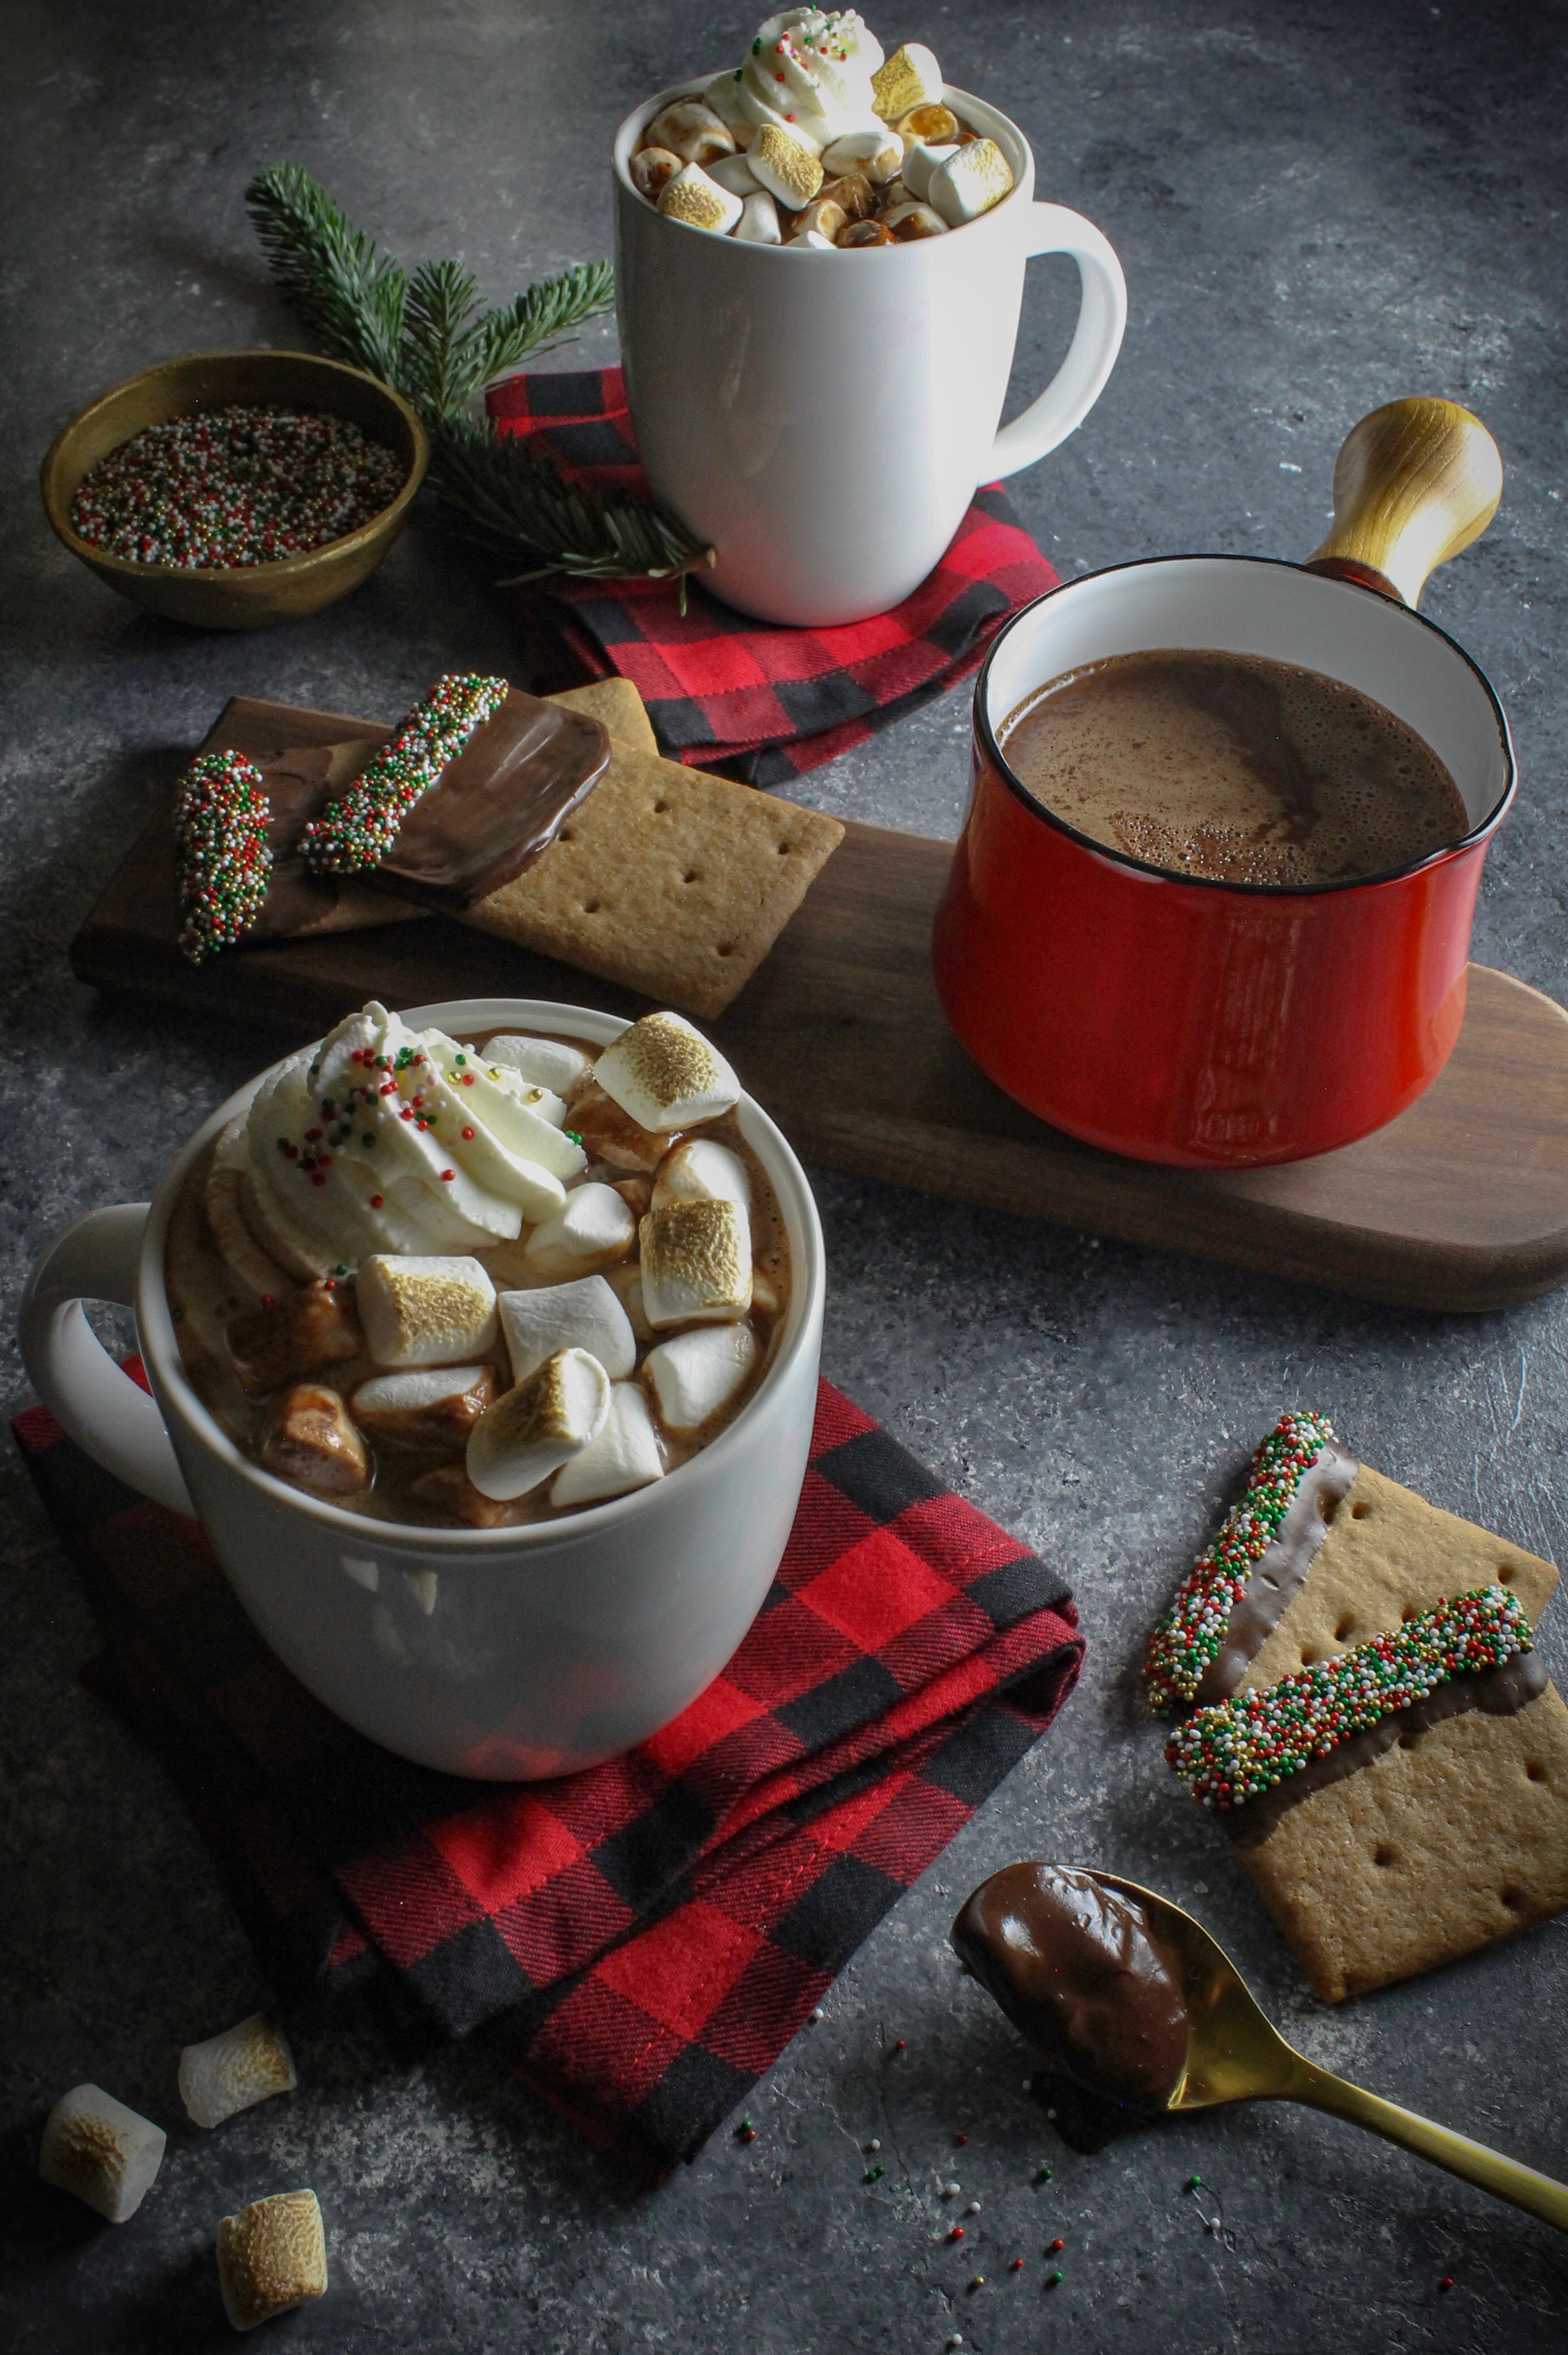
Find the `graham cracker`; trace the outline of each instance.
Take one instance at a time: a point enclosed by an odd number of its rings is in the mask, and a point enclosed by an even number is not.
[[[1239,1859],[1321,1998],[1334,2003],[1447,1962],[1568,1908],[1568,1707],[1552,1685],[1510,1716],[1471,1710],[1403,1738],[1373,1762],[1289,1806],[1262,1843],[1239,1843]],[[1307,1577],[1243,1676],[1243,1689],[1265,1687],[1303,1666],[1342,1653],[1454,1597],[1496,1582],[1518,1595],[1533,1625],[1558,1583],[1555,1567],[1364,1466],[1338,1507]]]
[[[657,741],[640,693],[630,680],[615,676],[552,695],[546,699],[599,720],[613,741],[652,754],[657,753]]]
[[[539,859],[518,878],[475,905],[464,918],[476,927],[632,988],[699,1018],[721,1013],[764,958],[845,831],[837,821],[726,779],[685,767],[614,741],[609,767]]]

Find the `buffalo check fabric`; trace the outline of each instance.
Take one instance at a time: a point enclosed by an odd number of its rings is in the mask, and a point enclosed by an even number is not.
[[[977,669],[991,637],[1009,613],[1057,584],[1057,577],[997,485],[978,491],[945,555],[912,596],[889,613],[839,627],[810,629],[771,624],[739,614],[707,594],[693,575],[684,614],[673,583],[552,581],[549,596],[578,677],[626,677],[641,693],[663,752],[688,764],[714,766],[758,786],[778,786],[860,742]],[[501,435],[524,434],[586,487],[645,490],[620,369],[516,375],[489,388],[485,405]]]
[[[929,1475],[866,1414],[823,1383],[803,1498],[784,1561],[758,1619],[722,1674],[671,1726],[626,1757],[550,1783],[482,1785],[403,1763],[347,1727],[308,1695],[268,1649],[236,1603],[197,1525],[133,1495],[86,1458],[41,1407],[12,1426],[42,1497],[83,1581],[104,1641],[86,1679],[143,1737],[181,1791],[283,2001],[383,1976],[441,2032],[491,2036],[514,2068],[594,2140],[654,2176],[694,2152],[775,2059],[863,1939],[1050,1724],[1077,1678],[1084,1647],[1067,1589],[1033,1554]]]

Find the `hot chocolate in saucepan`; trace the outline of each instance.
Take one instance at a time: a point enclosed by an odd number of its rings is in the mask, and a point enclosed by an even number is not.
[[[1018,705],[998,732],[1007,762],[1032,798],[1082,833],[1157,868],[1194,877],[1264,886],[1317,886],[1401,868],[1464,836],[1469,823],[1460,793],[1442,761],[1406,723],[1358,689],[1308,669],[1264,657],[1191,650],[1152,650],[1112,656],[1051,681]]]

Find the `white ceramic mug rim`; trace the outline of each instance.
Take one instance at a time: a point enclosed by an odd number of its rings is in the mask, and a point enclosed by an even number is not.
[[[1032,201],[1033,155],[1029,142],[1018,125],[999,109],[976,95],[944,83],[943,99],[956,112],[965,109],[965,120],[994,137],[998,129],[1007,135],[1000,141],[1006,154],[1009,142],[1015,148],[1007,157],[1015,184],[1005,198],[963,228],[968,232],[1012,217],[1020,200]],[[629,164],[635,140],[657,112],[677,99],[701,94],[726,68],[686,80],[657,93],[628,114],[618,128],[613,146],[613,166],[619,183],[635,201],[656,214],[630,180]],[[744,243],[727,238],[713,240],[726,247],[769,258],[786,257],[794,263],[824,260],[827,250]],[[891,250],[901,256],[918,256],[928,240],[915,240]],[[675,222],[671,229],[690,229],[690,224]],[[886,264],[890,250],[877,248]],[[856,257],[845,252],[845,265]],[[698,230],[691,233],[712,236],[711,232]]]
[[[747,1092],[738,1099],[751,1143],[784,1206],[789,1195],[806,1245],[805,1270],[793,1267],[784,1339],[751,1400],[709,1444],[656,1484],[553,1520],[483,1530],[379,1520],[313,1497],[256,1465],[219,1426],[186,1376],[164,1288],[163,1273],[168,1222],[188,1168],[206,1146],[249,1102],[276,1063],[258,1072],[204,1121],[165,1173],[150,1208],[140,1255],[135,1309],[140,1347],[155,1377],[155,1395],[161,1408],[167,1394],[191,1436],[267,1497],[359,1544],[429,1557],[434,1550],[480,1558],[546,1553],[653,1507],[677,1482],[718,1470],[805,1347],[816,1322],[814,1311],[826,1287],[825,1246],[816,1206],[804,1170],[781,1129]],[[631,1025],[624,1018],[553,1001],[476,997],[411,1009],[406,1018],[421,1026],[449,1022],[474,1028],[515,1020],[603,1045]],[[601,1038],[594,1025],[609,1026]]]
[[[986,755],[1008,791],[1029,814],[1091,853],[1145,878],[1193,890],[1268,900],[1316,898],[1403,881],[1424,869],[1447,863],[1474,849],[1498,830],[1518,789],[1518,772],[1505,711],[1491,682],[1472,655],[1447,632],[1426,616],[1364,583],[1318,572],[1291,559],[1221,551],[1137,559],[1081,574],[1045,591],[1012,614],[997,633],[976,680],[973,720]],[[1197,563],[1219,563],[1293,571],[1329,588],[1375,599],[1380,608],[1438,637],[1471,675],[1485,697],[1497,729],[1505,768],[1505,783],[1494,804],[1462,837],[1401,866],[1367,874],[1307,884],[1264,884],[1188,874],[1158,867],[1083,833],[1030,794],[1007,760],[989,714],[989,687],[992,667],[1008,638],[1051,602],[1108,578],[1161,566],[1181,566]]]

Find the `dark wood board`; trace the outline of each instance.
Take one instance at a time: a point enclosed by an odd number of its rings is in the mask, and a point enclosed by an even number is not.
[[[1473,964],[1465,1028],[1446,1070],[1418,1103],[1372,1138],[1307,1162],[1227,1175],[1171,1171],[1081,1146],[1015,1105],[970,1064],[942,1018],[929,968],[930,924],[952,853],[944,842],[853,824],[765,964],[723,1017],[706,1026],[805,1159],[1001,1210],[1036,1215],[1091,1232],[1297,1278],[1368,1298],[1433,1309],[1484,1310],[1526,1299],[1568,1280],[1568,1014],[1512,977]],[[166,818],[150,821],[70,946],[73,970],[100,988],[233,1016],[303,1043],[371,994],[397,1007],[478,995],[557,998],[635,1016],[648,1001],[439,917],[268,945],[191,966],[175,946],[173,874]],[[390,732],[358,719],[236,698],[207,741],[251,752]]]

